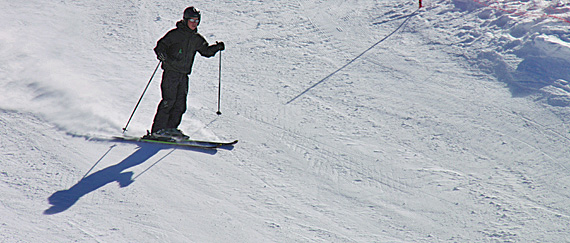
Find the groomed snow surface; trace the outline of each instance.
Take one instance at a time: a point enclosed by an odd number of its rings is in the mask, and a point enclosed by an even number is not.
[[[0,170],[0,242],[570,242],[570,30],[568,1],[423,0],[424,7],[417,11],[418,1],[387,0],[207,1],[124,0],[44,1],[0,1]],[[222,116],[216,116],[219,54],[209,59],[197,56],[192,75],[188,107],[180,128],[193,138],[213,140],[241,140],[233,149],[203,150],[139,143],[125,143],[100,139],[120,134],[157,63],[153,50],[157,40],[180,19],[183,9],[192,4],[203,11],[199,30],[209,42],[224,41],[227,49],[222,53]],[[127,130],[127,135],[138,136],[149,130],[159,98],[159,69]]]

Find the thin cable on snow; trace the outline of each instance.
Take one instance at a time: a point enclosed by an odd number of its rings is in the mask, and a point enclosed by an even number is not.
[[[411,17],[415,16],[420,9],[419,7],[418,9],[406,17],[406,18],[395,30],[385,37],[380,40],[364,51],[344,65],[335,71],[331,73],[299,94],[284,104],[288,105],[300,97],[304,95],[312,89],[319,85],[328,79],[354,62],[360,58],[366,53],[390,37],[394,34],[404,26],[405,26],[408,21]]]

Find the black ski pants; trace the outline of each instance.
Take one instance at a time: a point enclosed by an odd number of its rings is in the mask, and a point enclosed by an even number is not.
[[[159,103],[152,127],[151,132],[155,132],[162,129],[177,128],[181,122],[182,116],[185,112],[187,108],[187,97],[189,86],[189,79],[187,74],[164,70],[162,78],[161,87],[162,100]]]

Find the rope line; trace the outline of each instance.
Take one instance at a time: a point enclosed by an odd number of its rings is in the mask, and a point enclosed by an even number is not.
[[[286,101],[286,105],[288,105],[314,88],[324,82],[328,79],[354,62],[360,58],[369,51],[390,37],[394,34],[404,26],[406,25],[410,18],[416,15],[416,13],[421,9],[419,8],[409,15],[407,17],[395,30],[380,40],[364,51],[344,65],[335,71],[325,77],[318,82],[314,84],[287,102]]]

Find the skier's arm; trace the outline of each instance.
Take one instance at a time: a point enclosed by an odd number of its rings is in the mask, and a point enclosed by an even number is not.
[[[162,61],[166,60],[167,56],[167,51],[169,46],[173,43],[172,39],[171,35],[172,36],[170,32],[169,32],[157,42],[157,46],[154,49],[155,54],[156,54],[158,59]]]
[[[199,47],[197,50],[201,55],[205,57],[209,57],[214,56],[217,52],[225,49],[225,46],[223,42],[216,42],[215,44],[209,45],[207,41],[203,40]]]

